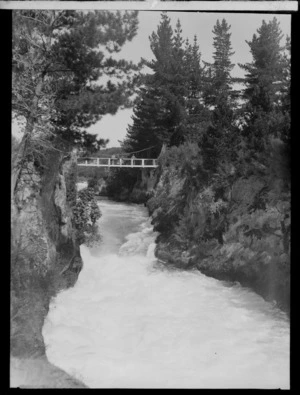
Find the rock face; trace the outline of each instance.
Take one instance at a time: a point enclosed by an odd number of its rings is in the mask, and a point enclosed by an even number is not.
[[[142,169],[141,172],[141,177],[135,184],[131,192],[129,190],[129,193],[128,200],[135,203],[145,203],[149,198],[153,192],[154,190],[155,185],[157,181],[157,174],[154,170]]]
[[[78,380],[72,377],[61,369],[49,363],[46,357],[43,357],[31,359],[20,359],[12,357],[10,363],[10,387],[13,388],[89,388]]]
[[[64,158],[60,152],[52,152],[47,161],[47,166],[42,172],[31,163],[22,172],[11,206],[11,299],[11,352],[12,356],[31,357],[45,355],[45,347],[42,335],[42,329],[45,317],[47,313],[50,299],[61,289],[74,285],[82,265],[79,248],[75,238],[75,234],[72,221],[72,214],[70,206],[75,199],[76,159],[72,154],[69,158]]]
[[[289,245],[290,233],[289,194],[282,192],[283,188],[270,184],[268,178],[261,175],[250,175],[246,177],[229,177],[223,185],[211,182],[210,186],[192,183],[186,172],[184,175],[178,168],[170,166],[163,168],[153,196],[147,203],[154,227],[160,234],[157,240],[156,256],[167,265],[185,269],[197,269],[205,274],[222,280],[237,281],[243,285],[250,287],[269,301],[274,301],[284,310],[289,312],[290,298],[290,252]]]

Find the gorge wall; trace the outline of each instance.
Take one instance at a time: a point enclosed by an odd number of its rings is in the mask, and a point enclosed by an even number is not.
[[[48,155],[43,171],[30,161],[22,171],[14,194],[11,201],[11,356],[18,358],[32,358],[45,357],[45,346],[42,334],[44,319],[47,314],[50,300],[58,291],[74,284],[82,267],[82,262],[73,224],[71,208],[72,202],[76,201],[76,157],[72,154],[66,157],[60,151],[51,151]]]
[[[147,202],[154,230],[160,232],[157,242],[156,255],[166,265],[186,270],[197,269],[203,273],[221,280],[238,281],[241,285],[249,287],[269,301],[273,301],[281,308],[289,313],[290,299],[290,195],[283,185],[285,181],[279,178],[272,179],[264,173],[255,172],[247,175],[237,175],[234,168],[229,166],[224,171],[223,176],[217,175],[215,180],[204,181],[206,175],[201,173],[191,162],[188,167],[172,163],[162,165],[159,171],[159,180],[154,190],[153,196]]]

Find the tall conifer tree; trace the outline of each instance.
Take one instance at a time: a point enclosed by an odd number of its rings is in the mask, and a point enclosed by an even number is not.
[[[156,59],[147,65],[154,71],[153,78],[149,77],[151,82],[151,86],[155,88],[160,98],[160,110],[157,114],[156,120],[157,122],[157,137],[164,143],[168,145],[177,145],[183,142],[184,138],[183,133],[183,121],[185,114],[184,110],[185,84],[184,68],[183,57],[184,57],[182,33],[180,22],[177,22],[175,32],[171,29],[170,19],[166,14],[162,14],[161,24],[158,28],[157,33],[153,33],[150,39],[150,46]]]
[[[207,123],[207,113],[202,102],[202,87],[203,70],[200,64],[201,55],[196,37],[192,46],[188,42],[184,43],[180,21],[178,19],[174,33],[170,24],[170,20],[164,12],[156,33],[152,34],[150,38],[150,46],[155,57],[153,61],[145,62],[154,73],[146,76],[144,88],[140,90],[137,103],[134,109],[133,124],[128,130],[127,137],[124,143],[126,150],[132,151],[145,148],[156,143],[158,148],[154,148],[153,154],[160,151],[162,144],[178,146],[185,141],[198,141],[202,124],[206,117]]]
[[[154,140],[158,142],[159,150],[163,144],[169,144],[171,135],[174,130],[174,124],[176,124],[176,112],[174,109],[176,105],[171,87],[174,83],[174,75],[171,71],[173,62],[173,50],[174,36],[169,17],[164,12],[161,16],[161,20],[156,32],[153,32],[149,38],[150,42],[150,46],[155,58],[151,61],[143,61],[153,72],[144,77],[144,88],[140,89],[138,99],[134,109],[133,124],[128,130],[127,136],[124,142],[124,148],[129,151],[146,148],[148,147],[146,135],[151,134]]]
[[[203,92],[204,88],[204,69],[201,65],[201,54],[196,35],[194,37],[193,45],[190,44],[188,40],[186,41],[185,56],[185,70],[187,89],[186,107],[187,117],[185,128],[185,140],[191,142],[201,142],[203,135],[206,130],[209,123],[209,112],[204,103],[204,96]]]
[[[205,102],[211,109],[211,123],[207,130],[202,142],[207,166],[213,169],[217,167],[219,161],[225,160],[230,160],[233,152],[232,147],[234,110],[236,97],[236,93],[233,89],[234,80],[231,76],[231,72],[234,66],[231,62],[230,58],[234,53],[232,50],[230,36],[231,38],[230,27],[224,18],[221,23],[218,19],[215,25],[213,31],[214,36],[213,41],[214,50],[213,57],[214,61],[212,64],[205,62],[208,67],[206,77]]]
[[[119,12],[113,13],[106,11],[101,12],[95,11],[86,13],[70,10],[16,10],[13,15],[13,60],[12,109],[15,116],[25,119],[25,127],[12,175],[12,196],[27,162],[33,163],[40,171],[45,165],[49,152],[68,152],[75,146],[98,148],[105,141],[89,134],[82,129],[98,121],[102,115],[109,113],[114,114],[122,106],[129,105],[128,99],[132,91],[132,81],[120,83],[109,82],[101,86],[97,83],[103,74],[110,77],[123,75],[129,70],[138,70],[137,66],[124,60],[117,60],[105,55],[103,49],[110,53],[119,52],[124,43],[135,36],[137,29],[137,12]]]
[[[156,116],[160,109],[159,98],[155,90],[148,87],[142,87],[139,91],[139,96],[134,107],[132,119],[133,123],[127,129],[127,133],[126,138],[123,143],[123,149],[127,152],[136,152],[134,156],[142,157],[156,158],[160,152],[162,143],[157,136]],[[141,150],[144,151],[137,152]]]
[[[244,98],[246,101],[245,110],[247,123],[244,129],[244,134],[248,142],[249,147],[259,152],[264,150],[270,135],[279,137],[281,136],[285,121],[283,115],[283,100],[286,104],[286,99],[287,95],[283,94],[284,86],[288,86],[288,60],[283,55],[284,47],[281,46],[282,33],[277,19],[273,18],[269,23],[263,21],[261,26],[253,36],[252,41],[247,41],[253,58],[252,62],[240,66],[246,71],[245,80],[246,87],[243,93]]]

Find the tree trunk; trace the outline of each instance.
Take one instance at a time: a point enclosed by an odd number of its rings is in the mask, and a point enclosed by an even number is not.
[[[35,91],[35,95],[32,101],[31,111],[26,123],[25,131],[18,152],[15,163],[13,165],[11,177],[11,198],[13,199],[16,188],[21,175],[22,170],[23,166],[23,161],[25,157],[27,148],[28,146],[28,142],[32,134],[34,127],[35,120],[38,107],[39,95],[40,97],[43,85],[43,77],[40,77],[37,84]]]

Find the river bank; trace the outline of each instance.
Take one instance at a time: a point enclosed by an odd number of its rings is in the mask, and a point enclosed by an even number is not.
[[[61,369],[49,362],[45,355],[44,357],[20,359],[21,358],[11,358],[10,365],[10,388],[19,388],[24,389],[28,388],[35,389],[39,388],[43,389],[60,388],[88,388],[85,384],[71,376]]]
[[[156,257],[168,267],[175,267],[182,270],[198,270],[208,276],[233,283],[237,282],[244,286],[253,290],[268,301],[274,303],[289,315],[290,311],[290,249],[289,245],[290,231],[289,196],[288,192],[277,195],[273,185],[269,185],[268,178],[258,175],[243,177],[227,178],[221,182],[213,181],[209,187],[201,185],[190,185],[191,181],[195,176],[190,172],[183,175],[181,167],[168,166],[157,171],[152,178],[151,190],[144,185],[136,185],[134,189],[123,188],[120,180],[119,189],[121,194],[117,200],[123,202],[134,202],[146,205],[154,227],[159,233],[156,243]]]
[[[31,289],[27,289],[22,296],[18,295],[18,301],[14,302],[14,311],[18,311],[12,318],[11,336],[12,340],[11,345],[10,370],[10,388],[87,388],[83,383],[65,372],[49,362],[46,356],[46,347],[42,333],[43,326],[48,313],[51,300],[61,291],[73,286],[77,279],[77,274],[73,273],[67,273],[64,277],[60,277],[57,272],[56,278],[46,278],[45,282],[42,286],[37,284]]]
[[[235,282],[251,289],[289,314],[290,310],[290,198],[289,179],[284,176],[285,172],[270,174],[273,169],[261,169],[252,165],[238,168],[228,165],[209,178],[199,157],[199,148],[192,146],[184,146],[170,149],[160,158],[156,184],[151,197],[146,203],[155,231],[160,232],[157,239],[156,256],[168,266],[184,270],[197,270],[216,279]]]

